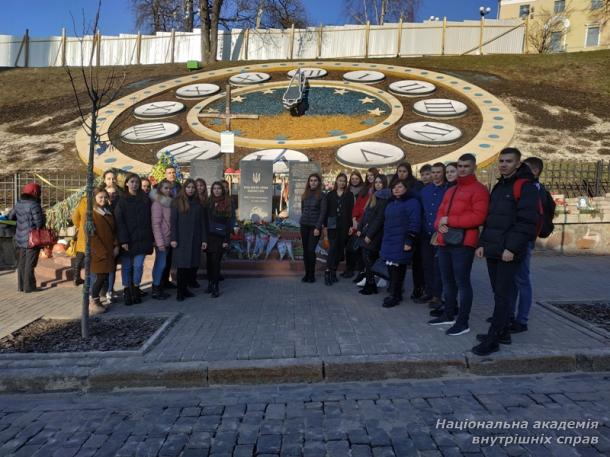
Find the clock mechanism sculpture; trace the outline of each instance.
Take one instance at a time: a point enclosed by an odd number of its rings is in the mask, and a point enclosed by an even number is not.
[[[278,171],[286,171],[285,162],[316,160],[325,168],[347,167],[352,168],[389,167],[405,159],[415,165],[439,161],[454,161],[465,152],[474,153],[479,164],[490,162],[511,142],[515,131],[515,119],[508,107],[488,91],[451,75],[417,68],[367,63],[323,61],[302,61],[238,66],[189,74],[146,87],[115,101],[100,111],[98,121],[101,146],[96,153],[94,167],[97,173],[112,167],[146,174],[162,153],[170,153],[180,164],[188,166],[192,160],[206,160],[220,157],[220,133],[229,129],[234,133],[235,153],[230,157],[233,167],[241,160],[274,160]],[[85,129],[79,129],[75,139],[79,156],[86,162],[88,155],[89,139]]]

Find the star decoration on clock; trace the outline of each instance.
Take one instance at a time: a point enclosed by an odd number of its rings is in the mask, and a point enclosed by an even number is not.
[[[234,102],[242,102],[247,98],[237,95],[239,96],[233,97],[232,96],[231,101]]]
[[[219,113],[219,110],[210,107],[210,108],[207,109],[206,112],[211,113]]]
[[[375,101],[374,99],[369,97],[366,97],[358,100],[363,104],[373,103]]]
[[[367,110],[369,113],[370,114],[374,116],[381,116],[385,111],[378,108],[376,108],[372,110]]]
[[[342,88],[340,89],[336,89],[334,90],[334,94],[339,95],[346,95],[344,94],[348,91],[347,90]]]
[[[275,91],[272,89],[267,89],[262,92],[264,94],[274,94]]]

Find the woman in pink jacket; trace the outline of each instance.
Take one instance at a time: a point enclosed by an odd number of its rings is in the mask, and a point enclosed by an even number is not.
[[[171,227],[170,223],[171,213],[171,184],[166,180],[162,180],[158,185],[153,197],[153,201],[151,209],[152,228],[154,237],[155,259],[152,273],[153,277],[152,298],[160,300],[166,299],[170,296],[163,291],[162,278],[163,272],[167,262],[170,249]]]

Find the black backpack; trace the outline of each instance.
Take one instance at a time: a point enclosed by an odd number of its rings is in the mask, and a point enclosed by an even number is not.
[[[539,189],[540,197],[542,202],[543,210],[543,214],[542,223],[539,231],[538,238],[548,238],[554,230],[554,226],[553,219],[555,215],[556,204],[550,193],[543,187],[545,186],[540,185],[540,191]]]

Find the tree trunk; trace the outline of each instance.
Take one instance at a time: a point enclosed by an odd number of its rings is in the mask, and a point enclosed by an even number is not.
[[[89,297],[91,285],[90,275],[91,241],[91,236],[93,233],[93,193],[94,173],[93,169],[96,140],[96,129],[98,105],[99,101],[96,99],[92,100],[89,153],[87,168],[87,183],[85,196],[87,203],[85,226],[85,233],[80,236],[86,236],[85,259],[84,271],[85,279],[83,287],[81,327],[81,335],[83,339],[89,339]]]
[[[184,16],[183,27],[185,32],[192,32],[193,28],[194,20],[194,9],[193,0],[184,0]]]
[[[210,17],[210,62],[214,62],[217,60],[218,38],[218,28],[220,15],[220,11],[224,0],[214,0]]]

